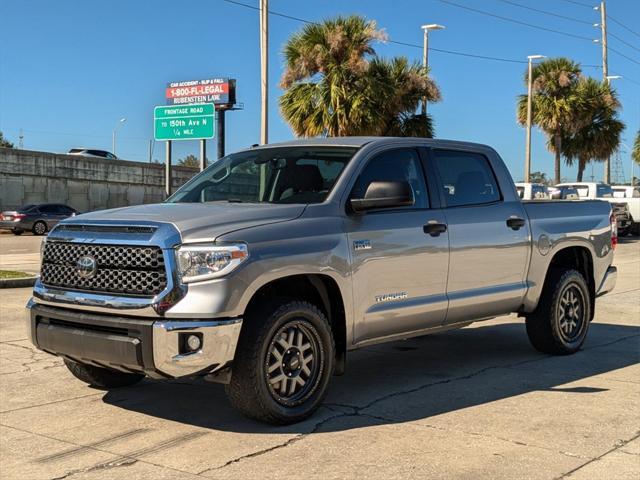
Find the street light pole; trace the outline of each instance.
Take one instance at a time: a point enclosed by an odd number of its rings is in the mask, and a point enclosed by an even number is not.
[[[605,160],[603,180],[605,184],[609,184],[611,179],[611,166],[610,157],[607,157]],[[612,80],[623,78],[618,75],[604,75],[604,81],[609,87]],[[607,54],[603,53],[603,72],[606,64],[606,55]],[[606,46],[605,48],[602,52],[606,51]],[[604,2],[601,3],[604,5]]]
[[[528,55],[528,70],[527,81],[528,85],[527,108],[526,140],[525,163],[525,169],[524,182],[526,183],[530,182],[531,160],[531,137],[532,115],[532,61],[535,59],[539,59],[546,58],[542,55]]]
[[[260,144],[268,144],[268,0],[260,0],[260,38],[261,60],[261,127]]]
[[[441,30],[445,28],[444,26],[437,24],[428,24],[422,26],[423,34],[423,66],[426,75],[428,67],[428,32],[431,30]],[[425,95],[423,98],[421,111],[422,115],[426,115],[427,105],[427,98]]]
[[[116,125],[113,130],[112,135],[112,151],[113,155],[116,155],[116,131],[118,127],[126,122],[126,118],[121,118]]]

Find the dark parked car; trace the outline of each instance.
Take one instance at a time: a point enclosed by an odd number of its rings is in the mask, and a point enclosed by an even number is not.
[[[0,215],[0,229],[7,230],[11,230],[15,235],[19,235],[26,231],[31,231],[36,235],[43,235],[60,221],[79,213],[73,208],[63,204],[28,204],[14,211],[3,211]]]

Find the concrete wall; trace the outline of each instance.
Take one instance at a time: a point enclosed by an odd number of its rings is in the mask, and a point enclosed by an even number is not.
[[[14,149],[0,148],[0,210],[13,209],[28,203],[54,202],[67,204],[82,212],[146,203],[161,202],[164,198],[164,165],[76,156]],[[173,191],[197,173],[197,169],[182,167],[173,167]]]

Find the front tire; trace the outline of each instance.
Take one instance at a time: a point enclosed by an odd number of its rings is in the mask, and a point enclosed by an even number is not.
[[[38,222],[35,222],[32,228],[32,233],[39,236],[44,235],[47,231],[47,226],[45,222],[41,221],[36,221]]]
[[[284,425],[298,422],[310,416],[319,406],[325,395],[334,368],[335,346],[330,325],[325,315],[313,304],[303,301],[283,299],[257,308],[246,317],[233,366],[231,381],[226,387],[227,395],[232,405],[244,415],[256,420],[278,425]]]
[[[66,366],[73,375],[80,380],[92,386],[104,389],[108,389],[129,386],[137,383],[143,379],[145,375],[132,373],[126,373],[74,362],[66,359],[64,361]]]
[[[580,349],[586,337],[592,316],[590,295],[588,286],[582,274],[574,269],[567,270],[555,269],[549,272],[548,277],[545,283],[540,301],[535,311],[526,317],[526,328],[529,339],[534,348],[544,353],[559,355],[565,355],[574,353]]]

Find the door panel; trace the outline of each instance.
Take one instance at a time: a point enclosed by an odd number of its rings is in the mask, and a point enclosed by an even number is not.
[[[511,312],[518,308],[526,290],[525,277],[530,245],[528,224],[516,231],[507,226],[506,220],[512,216],[526,218],[522,206],[519,202],[502,202],[490,205],[453,208],[447,210],[451,248],[449,274],[447,289],[450,304],[446,323],[456,323],[466,319],[490,316]]]
[[[507,201],[499,188],[495,174],[488,158],[483,154],[472,151],[433,149],[430,154],[446,207],[450,244],[450,259],[447,289],[449,308],[445,323],[449,324],[507,313],[516,310],[521,303],[526,290],[525,278],[530,252],[529,227],[526,214],[520,201],[507,191]]]
[[[448,267],[449,245],[445,216],[441,210],[428,208],[430,203],[426,185],[422,160],[416,149],[404,148],[383,151],[369,160],[359,175],[352,189],[350,198],[363,198],[369,184],[374,181],[402,181],[411,185],[415,201],[413,206],[375,211],[360,215],[347,215],[345,226],[351,251],[355,322],[354,331],[354,342],[359,342],[441,325],[444,321],[447,309],[446,284]]]
[[[441,211],[420,210],[382,214],[371,214],[358,217],[350,217],[347,221],[348,238],[352,253],[353,289],[356,320],[354,338],[356,342],[442,325],[447,309],[446,285],[449,251],[448,233],[444,232],[434,237],[424,233],[422,226],[431,220],[447,224]],[[354,245],[371,247],[355,249]]]

